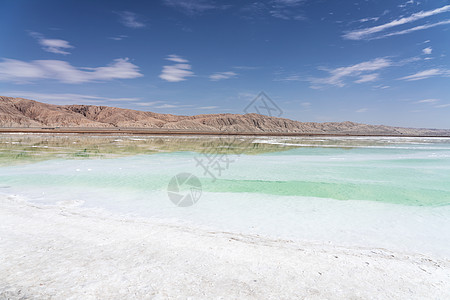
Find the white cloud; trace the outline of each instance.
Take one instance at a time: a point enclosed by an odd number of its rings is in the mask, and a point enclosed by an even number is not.
[[[175,108],[179,107],[176,105],[168,104],[164,104],[162,105],[156,106],[155,108],[163,109],[168,108]]]
[[[61,49],[69,49],[74,47],[70,45],[68,41],[57,39],[43,39],[39,41],[41,45],[42,45],[44,50],[48,52],[66,55],[71,53],[68,52]]]
[[[80,94],[72,93],[40,93],[24,91],[6,91],[1,94],[12,97],[16,97],[30,99],[53,104],[103,104],[110,101],[114,102],[118,102],[122,101],[127,102],[139,101],[141,98],[118,98],[104,97],[93,95]]]
[[[154,106],[155,104],[162,103],[162,101],[153,101],[151,102],[142,102],[134,103],[135,105],[145,107]]]
[[[218,72],[209,76],[210,80],[215,81],[223,80],[224,79],[228,79],[237,76],[237,73],[233,72]]]
[[[372,17],[368,18],[365,18],[358,20],[358,22],[363,23],[370,21],[374,21],[375,22],[379,20],[379,17]]]
[[[247,66],[234,66],[231,68],[242,70],[255,70],[260,68],[261,67]]]
[[[417,103],[435,103],[441,101],[438,99],[425,99],[421,100],[415,102]]]
[[[379,89],[386,89],[391,87],[387,85],[377,85],[375,86],[374,87],[374,88]]]
[[[432,28],[437,26],[450,24],[450,20],[447,20],[439,22],[423,25],[422,25],[407,29],[400,31],[398,31],[383,35],[377,38],[377,39],[382,38],[399,35],[402,35],[417,31]]]
[[[450,107],[450,103],[446,104],[443,104],[435,106],[437,108],[443,108]]]
[[[372,60],[360,63],[350,66],[346,67],[342,67],[331,70],[325,70],[331,75],[324,78],[312,78],[309,80],[312,84],[312,88],[318,88],[322,85],[332,85],[341,87],[345,85],[343,81],[347,77],[351,77],[360,76],[359,83],[364,82],[372,81],[376,79],[375,74],[369,74],[361,76],[362,73],[375,71],[383,69],[392,66],[393,64],[389,59],[383,58],[377,58]]]
[[[407,24],[424,18],[443,13],[450,11],[450,4],[442,7],[432,10],[415,13],[407,17],[405,17],[391,21],[391,22],[376,26],[367,28],[350,31],[343,35],[344,38],[354,40],[358,40],[370,38],[374,34],[396,26]],[[409,33],[406,29],[405,33]],[[390,36],[391,35],[386,35],[383,37]],[[426,24],[422,26],[427,26]]]
[[[356,80],[355,83],[361,83],[372,82],[378,80],[379,76],[379,74],[377,73],[372,73],[374,74],[369,74],[363,75],[359,78],[361,79]]]
[[[441,101],[438,99],[424,99],[415,102],[413,103],[424,104],[428,104],[433,106],[431,107],[438,108],[443,108],[450,107],[450,103],[438,104]]]
[[[129,37],[126,35],[120,35],[113,37],[109,37],[109,39],[117,41],[124,40],[122,39]]]
[[[427,70],[421,71],[412,75],[407,76],[399,78],[401,80],[413,81],[425,79],[436,76],[450,76],[450,72],[449,70],[435,69],[429,69]]]
[[[408,6],[408,4],[413,4],[415,3],[414,0],[410,0],[408,1],[403,4],[398,5],[398,7],[402,8],[406,8],[404,7]]]
[[[65,61],[55,60],[37,60],[28,62],[12,59],[4,59],[0,63],[0,81],[27,82],[42,79],[50,79],[73,84],[95,81],[119,79],[126,79],[144,76],[139,71],[139,67],[129,62],[128,58],[115,59],[111,64],[103,67],[89,68],[88,67],[78,68]]]
[[[164,80],[171,82],[177,82],[186,80],[186,77],[194,76],[194,74],[191,70],[191,65],[187,64],[189,60],[184,59],[177,55],[170,55],[165,59],[175,62],[179,62],[179,63],[172,65],[163,66],[163,70],[159,77]]]
[[[186,76],[187,77],[193,76],[194,72],[190,71],[191,67],[189,64],[174,64],[176,65],[164,66],[163,65],[163,69],[161,75],[159,76],[160,78],[170,82],[177,82],[186,80]]]
[[[35,38],[42,47],[43,50],[49,52],[57,54],[61,54],[66,55],[71,53],[65,50],[73,48],[75,48],[71,45],[70,45],[68,41],[59,39],[48,39],[46,38],[41,34],[37,32],[30,32],[30,35]]]
[[[368,111],[368,108],[362,108],[355,111],[358,113],[363,113]]]
[[[140,28],[145,27],[145,24],[137,20],[138,16],[138,15],[132,12],[128,11],[117,12],[120,18],[120,22],[125,26],[131,28]]]
[[[165,59],[167,60],[179,63],[188,63],[189,61],[177,55],[171,54],[173,55],[167,55],[169,56]]]
[[[426,47],[428,48],[425,48],[421,51],[426,55],[430,55],[432,52],[432,48],[430,47]]]
[[[415,57],[406,58],[399,61],[393,64],[396,66],[403,66],[407,64],[423,60],[419,57],[417,56],[413,56]]]

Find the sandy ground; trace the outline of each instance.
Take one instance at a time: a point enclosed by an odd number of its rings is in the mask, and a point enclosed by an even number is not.
[[[249,236],[162,224],[155,221],[119,217],[80,208],[69,203],[59,206],[40,206],[29,204],[12,197],[0,197],[0,299],[149,299],[188,298],[199,299],[212,298],[237,299],[291,299],[295,298],[326,299],[450,299],[450,261],[431,258],[417,254],[396,253],[383,249],[346,248],[329,245],[323,245],[268,239],[258,236]]]

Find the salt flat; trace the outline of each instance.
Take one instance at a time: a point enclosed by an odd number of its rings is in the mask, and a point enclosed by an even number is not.
[[[0,299],[24,299],[29,298],[50,299],[111,299],[220,298],[287,299],[297,298],[320,299],[328,298],[339,299],[448,299],[450,295],[450,261],[411,253],[392,252],[385,249],[340,247],[336,245],[315,244],[271,239],[260,236],[208,231],[192,227],[169,225],[147,219],[133,219],[79,207],[70,203],[59,205],[30,204],[17,197],[1,197],[0,217]]]

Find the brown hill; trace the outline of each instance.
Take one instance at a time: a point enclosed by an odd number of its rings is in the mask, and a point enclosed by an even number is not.
[[[0,127],[27,127],[31,128],[50,127],[126,128],[180,129],[194,131],[232,132],[279,133],[294,133],[367,134],[442,135],[450,135],[450,130],[400,128],[381,125],[369,125],[350,122],[331,122],[325,123],[301,122],[283,118],[272,117],[256,114],[210,114],[190,116],[182,116],[141,111],[104,106],[82,105],[53,105],[26,99],[0,96]]]

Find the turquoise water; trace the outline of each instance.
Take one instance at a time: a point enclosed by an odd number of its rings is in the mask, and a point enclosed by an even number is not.
[[[117,189],[133,191],[160,191],[166,189],[171,177],[181,172],[189,172],[201,178],[204,192],[237,193],[255,193],[279,196],[303,196],[342,200],[359,200],[383,202],[414,206],[437,206],[450,204],[450,139],[386,139],[382,146],[378,139],[331,139],[327,142],[322,139],[267,139],[247,140],[246,148],[270,144],[276,147],[245,153],[224,152],[217,155],[218,144],[208,138],[191,141],[192,147],[185,151],[173,147],[163,153],[155,151],[158,147],[154,145],[150,154],[121,151],[118,158],[113,148],[105,150],[95,147],[95,156],[87,151],[84,144],[92,145],[95,138],[70,144],[70,138],[66,137],[69,141],[54,153],[42,152],[46,157],[44,161],[33,159],[22,153],[1,168],[0,185],[15,187],[59,187],[63,186]],[[211,151],[222,164],[211,166],[208,172],[196,163],[195,159],[207,161],[206,152],[210,155]],[[144,138],[135,139],[135,148],[148,141]],[[88,170],[77,170],[79,165],[86,165]],[[39,148],[33,151],[34,157],[39,157]],[[176,146],[177,138],[170,138],[172,145]],[[28,148],[23,143],[16,148]],[[205,153],[205,140],[209,148]],[[34,138],[45,140],[45,136]],[[183,144],[185,140],[180,139],[179,143]],[[80,156],[80,152],[87,154]]]
[[[214,229],[289,238],[364,246],[389,247],[450,255],[444,245],[450,243],[450,148],[450,139],[426,138],[266,138],[249,139],[178,137],[95,137],[28,135],[2,135],[0,139],[0,193],[4,195],[16,195],[31,202],[49,205],[78,205],[193,226],[204,226]],[[179,173],[189,173],[199,177],[203,191],[197,203],[189,207],[178,207],[170,201],[167,191],[169,181]],[[197,162],[211,162],[208,174]]]

